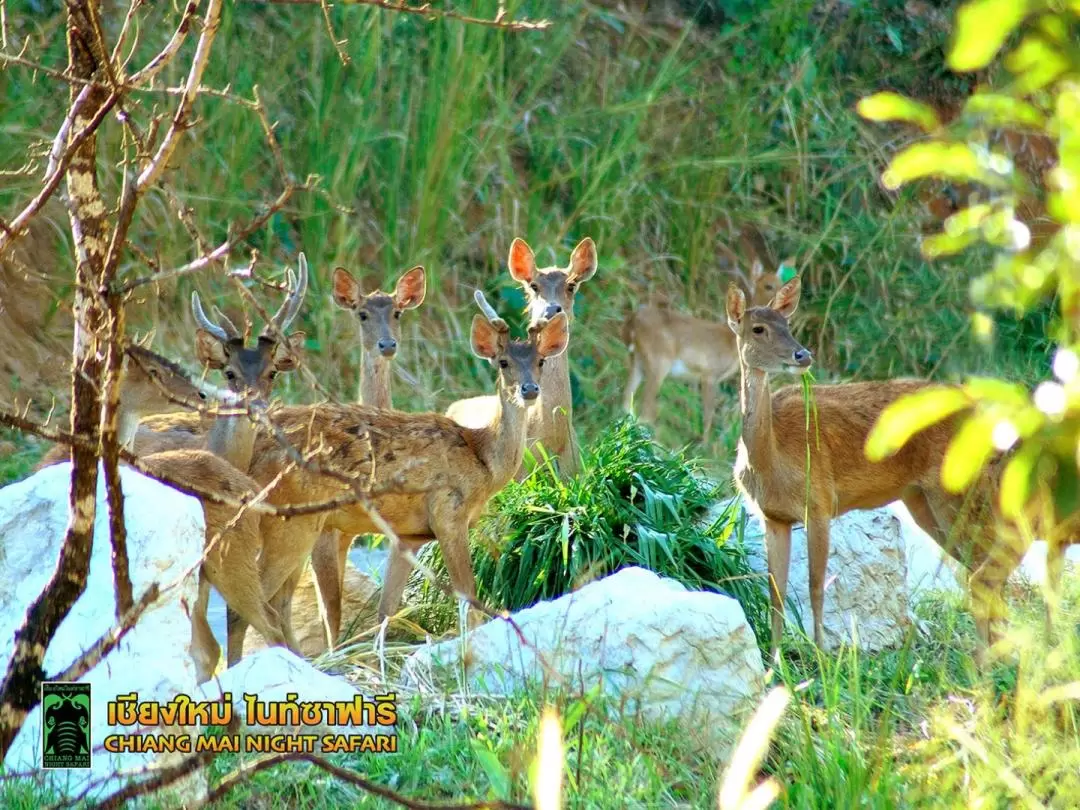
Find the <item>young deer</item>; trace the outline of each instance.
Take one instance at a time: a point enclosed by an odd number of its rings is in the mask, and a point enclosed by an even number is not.
[[[220,649],[210,629],[206,616],[210,584],[216,586],[229,606],[241,613],[272,643],[285,644],[280,621],[269,607],[267,596],[262,593],[258,567],[259,543],[259,515],[250,511],[234,521],[236,509],[203,500],[207,544],[220,533],[221,537],[210,551],[200,571],[198,599],[193,609],[191,650],[200,683],[210,679],[220,655]],[[123,447],[131,449],[141,417],[180,407],[173,399],[195,402],[207,398],[207,392],[196,385],[178,365],[142,347],[128,345],[121,370],[118,420],[118,440]],[[213,453],[198,448],[151,453],[140,458],[144,466],[153,473],[178,483],[209,490],[234,500],[253,495],[260,489],[253,480]],[[38,465],[38,469],[68,460],[71,452],[64,446],[54,446]]]
[[[476,291],[475,298],[482,311],[471,323],[472,352],[496,366],[498,373],[498,408],[491,423],[479,428],[467,428],[438,413],[408,414],[356,405],[287,406],[269,415],[303,454],[321,448],[329,463],[345,470],[366,470],[373,453],[375,478],[371,491],[375,506],[405,546],[413,552],[432,540],[438,541],[454,588],[472,598],[475,588],[468,543],[469,529],[489,501],[515,474],[524,455],[528,406],[541,396],[541,366],[564,351],[568,341],[567,315],[562,311],[544,324],[530,327],[527,341],[511,341],[508,326]],[[278,591],[272,603],[281,617],[290,646],[295,644],[289,621],[289,604],[302,566],[324,524],[321,520],[282,521],[268,516],[261,522],[264,550],[264,591]],[[347,488],[336,479],[291,466],[290,455],[273,436],[259,432],[251,474],[258,482],[269,483],[285,471],[267,499],[275,505],[340,497]],[[402,553],[391,551],[378,611],[380,620],[397,611],[411,566]],[[336,523],[346,535],[380,532],[361,505],[341,507]],[[246,627],[238,623],[230,628],[230,646],[235,632],[241,644]]]
[[[644,389],[640,412],[641,421],[654,425],[657,417],[659,390],[669,374],[679,378],[698,379],[700,387],[703,419],[702,442],[708,444],[715,410],[717,385],[735,374],[739,367],[735,337],[726,323],[697,318],[662,307],[642,305],[626,319],[620,336],[631,354],[630,372],[623,397],[623,411],[632,412],[634,393],[644,381]],[[750,284],[753,306],[765,306],[781,286],[777,272],[765,272],[761,260],[756,260],[751,269]],[[793,258],[783,263],[793,264]]]
[[[940,464],[954,427],[948,420],[918,434],[893,456],[879,463],[867,461],[863,451],[868,434],[885,407],[898,398],[931,384],[921,380],[895,380],[814,386],[817,430],[808,432],[801,386],[789,385],[769,394],[768,374],[809,369],[813,357],[790,333],[788,321],[800,301],[800,279],[796,277],[782,286],[768,305],[747,308],[744,293],[733,284],[727,292],[727,324],[735,335],[741,375],[740,392],[742,427],[734,470],[735,481],[748,507],[764,521],[772,607],[771,654],[775,656],[781,638],[790,554],[792,524],[805,522],[809,547],[809,580],[815,644],[823,644],[822,611],[830,520],[852,510],[877,508],[896,500],[904,501],[915,521],[932,536],[941,537],[928,496],[940,491]],[[807,471],[807,444],[811,462]]]
[[[401,318],[404,311],[418,308],[425,298],[426,288],[425,272],[422,266],[416,266],[398,278],[393,294],[376,291],[365,295],[357,281],[342,267],[335,268],[332,279],[333,300],[337,306],[355,313],[358,319],[362,349],[362,361],[359,379],[359,404],[387,410],[392,409],[391,384],[391,366],[401,338]],[[354,537],[337,530],[333,513],[328,517],[325,529],[316,544],[311,556],[312,572],[325,614],[328,647],[333,650],[340,632],[342,593],[344,586],[347,556]]]
[[[565,313],[569,323],[573,323],[575,295],[582,284],[594,276],[598,265],[596,247],[592,239],[586,236],[573,250],[568,267],[537,268],[533,251],[524,240],[516,237],[511,246],[508,263],[511,276],[523,287],[527,300],[530,328],[561,312]],[[544,394],[536,404],[530,407],[528,418],[528,446],[530,450],[539,442],[549,452],[557,457],[560,475],[570,478],[580,472],[580,455],[572,421],[572,403],[568,352],[553,359],[545,370]],[[493,396],[480,396],[454,402],[444,413],[465,427],[481,427],[490,423],[497,411],[497,398]]]

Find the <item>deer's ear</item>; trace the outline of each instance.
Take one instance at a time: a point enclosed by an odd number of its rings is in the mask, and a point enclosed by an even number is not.
[[[273,367],[280,372],[287,372],[295,370],[298,366],[304,351],[304,345],[307,335],[301,331],[295,331],[288,336],[286,341],[278,342],[275,347],[272,359]]]
[[[340,307],[347,309],[355,309],[359,304],[362,295],[359,283],[354,278],[344,267],[336,267],[332,275],[332,296],[335,303]]]
[[[196,356],[201,363],[209,368],[219,370],[226,366],[228,359],[227,353],[221,342],[206,330],[198,328],[195,336],[196,348]]]
[[[403,275],[397,282],[394,296],[395,306],[401,309],[412,309],[417,307],[423,302],[426,292],[426,276],[423,266],[416,266]]]
[[[540,357],[545,358],[557,356],[564,352],[568,345],[569,335],[568,320],[565,312],[559,312],[556,316],[548,321],[537,335],[537,350]]]
[[[523,239],[515,238],[510,247],[508,262],[509,269],[512,277],[520,283],[527,284],[532,282],[536,271],[535,257],[532,250]]]
[[[760,259],[756,259],[753,264],[750,271],[750,277],[751,283],[756,283],[759,278],[764,274],[764,266]]]
[[[745,314],[746,304],[745,293],[735,284],[730,284],[726,296],[726,313],[729,326],[734,332],[738,333],[740,324],[742,319]]]
[[[492,360],[499,354],[499,333],[482,315],[476,314],[473,319],[471,329],[471,348],[475,355],[483,359]]]
[[[801,291],[801,283],[800,278],[796,276],[782,286],[775,294],[769,306],[781,314],[785,319],[789,319],[796,310],[800,299]]]
[[[574,283],[580,283],[589,279],[595,274],[598,264],[596,247],[594,242],[590,237],[586,237],[577,245],[571,255],[570,262],[570,269],[568,280]]]

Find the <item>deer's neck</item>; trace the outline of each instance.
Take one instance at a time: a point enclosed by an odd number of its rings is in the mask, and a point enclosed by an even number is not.
[[[207,435],[207,449],[243,472],[247,472],[250,467],[253,451],[256,432],[254,422],[245,414],[220,416],[216,417]]]
[[[554,412],[558,410],[564,410],[569,418],[572,407],[572,397],[569,368],[569,359],[566,351],[559,355],[546,360],[541,385],[541,399],[546,421],[550,421]]]
[[[762,471],[771,468],[775,452],[775,443],[773,431],[771,399],[768,382],[768,375],[762,370],[748,368],[740,357],[741,374],[740,403],[742,418],[741,441],[746,449],[749,463],[755,470]]]
[[[134,440],[143,414],[125,409],[121,406],[118,410],[117,417],[117,441],[119,446],[130,451],[133,449]]]
[[[484,461],[492,474],[493,482],[497,488],[501,488],[516,474],[523,460],[527,428],[527,410],[523,405],[512,399],[510,394],[500,387],[496,412],[490,426],[485,429],[491,432],[491,440],[487,445],[487,457]]]
[[[362,359],[359,381],[359,402],[364,405],[382,409],[391,409],[391,359],[364,351]]]

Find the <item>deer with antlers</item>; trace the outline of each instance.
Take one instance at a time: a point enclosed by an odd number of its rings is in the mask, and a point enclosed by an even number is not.
[[[566,312],[560,312],[547,322],[530,327],[527,341],[511,340],[509,328],[477,290],[475,299],[483,314],[474,316],[471,329],[472,352],[497,368],[498,408],[490,424],[469,429],[438,413],[408,414],[355,405],[290,406],[267,415],[304,458],[316,459],[318,464],[356,475],[374,461],[374,480],[369,489],[374,506],[402,545],[391,548],[378,611],[380,621],[397,611],[411,566],[401,547],[414,551],[433,539],[439,543],[454,589],[472,600],[476,594],[468,543],[469,529],[490,499],[514,476],[524,455],[529,405],[541,397],[542,366],[565,350],[569,338]],[[278,591],[272,603],[282,618],[290,646],[296,644],[289,623],[289,604],[302,567],[326,521],[312,520],[306,524],[267,517],[262,522],[264,550],[263,583],[265,592]],[[274,484],[267,497],[273,505],[338,498],[348,489],[340,479],[291,464],[294,454],[273,433],[259,431],[251,474],[259,482]],[[336,523],[345,534],[357,535],[383,531],[362,503],[339,508]],[[241,644],[245,626],[230,627],[230,647],[235,631]]]
[[[358,387],[360,404],[387,410],[392,409],[391,370],[401,337],[401,318],[404,312],[418,308],[423,302],[426,292],[426,278],[423,266],[416,266],[402,275],[397,281],[392,295],[378,290],[364,295],[358,281],[343,267],[335,268],[332,278],[332,298],[337,306],[356,315],[361,338],[362,358]],[[334,649],[341,627],[341,608],[347,558],[354,537],[338,530],[335,522],[336,514],[331,514],[311,556],[313,576],[323,605],[328,647]]]
[[[522,287],[526,296],[530,327],[541,323],[561,312],[566,314],[568,324],[573,322],[575,297],[582,284],[594,276],[598,266],[596,246],[592,238],[586,237],[572,251],[569,265],[564,268],[555,267],[537,268],[533,251],[523,239],[516,238],[511,245],[508,263],[510,274]],[[529,409],[528,426],[528,449],[533,450],[538,443],[558,458],[558,468],[561,475],[571,477],[580,472],[580,455],[572,420],[573,415],[568,352],[552,359],[545,371],[544,395]],[[446,415],[464,426],[480,427],[490,423],[498,409],[497,398],[489,395],[455,401],[446,411]],[[523,477],[525,471],[519,471],[518,478]]]
[[[642,305],[627,318],[622,328],[621,337],[631,356],[629,377],[623,395],[622,410],[632,414],[635,391],[644,383],[644,388],[639,416],[642,422],[656,424],[659,391],[667,376],[699,380],[703,420],[702,443],[709,443],[716,404],[716,390],[719,383],[735,375],[739,368],[735,337],[726,323],[697,318],[659,306]],[[753,264],[749,278],[753,305],[767,305],[781,284],[777,272],[766,272],[759,258]],[[781,263],[793,265],[793,258]]]

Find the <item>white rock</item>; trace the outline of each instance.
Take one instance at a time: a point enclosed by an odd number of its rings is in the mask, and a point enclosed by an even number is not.
[[[823,618],[826,651],[857,639],[860,649],[876,651],[900,644],[910,621],[906,543],[899,518],[887,509],[850,512],[832,520],[830,526],[830,549],[826,572]],[[802,627],[809,638],[813,637],[813,617],[809,599],[808,547],[805,528],[800,525],[793,529],[791,539],[791,559],[787,591],[788,605],[785,617],[789,625],[794,621],[793,607],[802,621]],[[755,570],[767,575],[767,561],[764,543],[764,526],[748,511],[744,538]]]
[[[91,684],[91,742],[94,747],[91,770],[44,771],[59,790],[70,797],[95,784],[90,795],[97,798],[113,792],[124,783],[115,775],[119,769],[140,771],[155,762],[154,754],[111,754],[99,749],[107,735],[129,730],[107,725],[107,703],[120,694],[138,692],[140,700],[166,701],[178,693],[190,694],[195,686],[195,668],[189,653],[191,630],[189,614],[182,602],[194,603],[197,587],[196,576],[184,577],[177,586],[164,591],[200,558],[204,542],[204,520],[201,502],[127,468],[121,468],[130,574],[136,601],[150,584],[158,581],[165,593],[106,658],[80,680]],[[0,659],[10,661],[15,632],[24,620],[27,608],[41,592],[53,573],[67,525],[70,462],[49,467],[0,491]],[[115,623],[115,596],[103,471],[99,469],[95,533],[86,590],[61,624],[45,655],[44,668],[48,674],[63,671]],[[5,759],[5,767],[16,772],[41,769],[41,709],[40,705],[31,713]],[[184,799],[193,800],[206,791],[205,775],[199,774],[177,788]],[[173,761],[178,754],[156,760],[160,765]]]
[[[435,683],[464,674],[468,688],[503,695],[515,692],[529,682],[552,682],[538,654],[576,691],[601,682],[605,693],[624,703],[625,710],[660,720],[677,719],[689,738],[707,746],[721,757],[741,732],[747,710],[751,712],[764,685],[762,659],[752,631],[738,602],[724,595],[687,590],[682,584],[643,569],[631,567],[589,584],[575,592],[512,614],[529,644],[523,644],[510,624],[496,618],[459,640],[423,647],[407,659],[402,676],[405,684],[429,691]]]
[[[356,698],[363,698],[363,705],[374,702],[379,695],[365,696],[344,679],[325,674],[283,647],[272,647],[256,651],[199,688],[196,694],[198,700],[221,700],[226,693],[230,695],[234,717],[240,720],[239,730],[245,735],[255,734],[354,735],[374,734],[396,736],[396,726],[364,723],[338,725],[327,722],[324,715],[321,722],[280,723],[272,725],[259,724],[254,706],[249,706],[244,696],[249,695],[263,704],[275,703],[338,702],[353,703]],[[375,718],[365,713],[371,710],[361,709],[366,720]],[[314,752],[322,752],[321,739]]]

